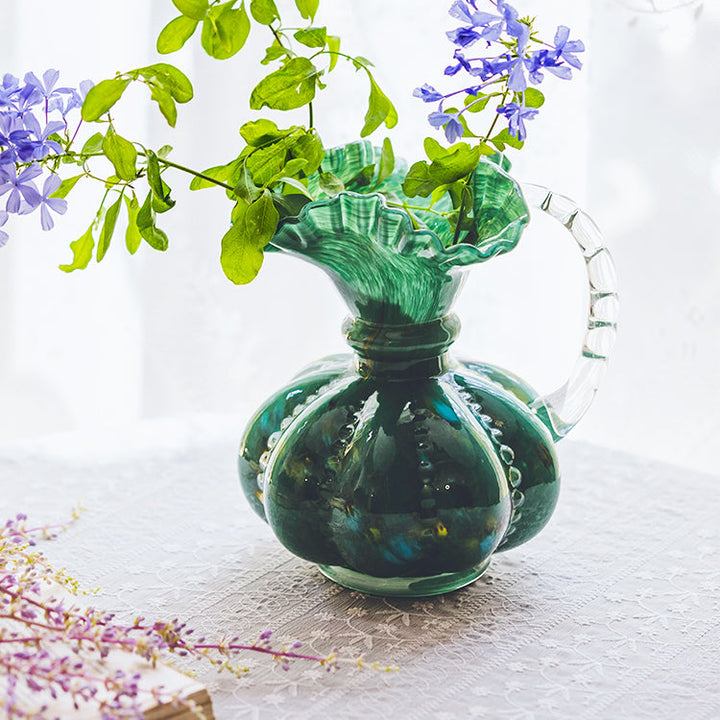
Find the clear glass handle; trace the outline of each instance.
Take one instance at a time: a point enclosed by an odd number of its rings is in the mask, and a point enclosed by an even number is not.
[[[578,422],[587,411],[604,376],[609,354],[615,342],[618,310],[618,300],[614,263],[608,250],[603,246],[602,236],[594,221],[568,198],[554,193],[545,187],[531,184],[523,184],[522,189],[529,206],[543,211],[558,221],[571,233],[584,258],[589,285],[589,310],[587,328],[580,356],[573,367],[570,377],[561,387],[546,396],[536,399],[531,405],[548,424],[556,440],[565,436]]]

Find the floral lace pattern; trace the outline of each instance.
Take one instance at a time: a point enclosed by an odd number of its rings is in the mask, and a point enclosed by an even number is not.
[[[469,588],[427,600],[380,599],[345,590],[325,579],[315,567],[288,554],[246,504],[240,492],[234,465],[237,425],[192,421],[150,422],[120,447],[95,448],[91,455],[72,444],[0,448],[0,495],[5,516],[22,510],[40,522],[62,520],[80,499],[89,511],[61,537],[41,548],[56,565],[65,567],[86,587],[101,587],[100,593],[88,601],[128,617],[183,617],[203,635],[230,634],[252,641],[268,625],[281,641],[300,640],[321,655],[337,644],[343,656],[400,665],[400,672],[388,674],[348,669],[330,675],[318,667],[295,663],[287,673],[260,658],[247,657],[252,672],[243,681],[219,677],[206,668],[199,678],[210,685],[218,720],[389,717],[400,718],[534,720],[675,717],[680,709],[687,720],[712,720],[720,704],[720,546],[713,478],[582,444],[562,443],[559,448],[564,478],[559,507],[549,526],[529,544],[496,557],[486,575]]]

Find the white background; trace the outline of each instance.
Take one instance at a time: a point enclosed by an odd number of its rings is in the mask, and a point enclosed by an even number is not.
[[[622,305],[619,340],[605,383],[593,408],[572,436],[713,472],[720,421],[716,380],[720,356],[720,254],[715,219],[720,189],[719,89],[716,41],[720,27],[720,4],[714,1],[669,11],[674,2],[640,0],[516,0],[521,14],[537,15],[544,37],[552,38],[556,24],[565,24],[588,45],[585,68],[572,83],[546,80],[547,105],[529,127],[527,147],[514,158],[514,175],[570,196],[589,211],[603,229],[618,266]],[[258,280],[248,287],[233,287],[218,267],[219,239],[228,227],[229,206],[221,192],[185,192],[185,178],[168,176],[179,206],[160,221],[172,239],[169,252],[161,256],[147,247],[129,258],[119,233],[104,262],[67,276],[56,268],[72,256],[67,245],[86,230],[100,197],[99,191],[72,191],[69,211],[52,233],[41,233],[38,216],[10,220],[11,241],[0,253],[0,441],[24,440],[50,433],[121,428],[142,417],[197,414],[238,415],[238,437],[248,413],[311,359],[346,349],[339,328],[346,313],[329,281],[317,270],[289,257],[269,256]],[[515,252],[474,269],[457,309],[465,327],[456,348],[461,355],[504,365],[546,392],[563,382],[579,349],[584,323],[582,264],[568,236],[545,226],[528,234]],[[64,85],[104,77],[158,60],[153,41],[162,26],[176,14],[169,0],[0,0],[0,71],[18,75],[58,68]],[[445,3],[434,0],[325,0],[318,21],[343,38],[346,51],[373,59],[378,80],[399,109],[400,123],[390,134],[398,154],[412,161],[420,158],[427,108],[410,95],[423,82],[440,85],[453,49],[442,31],[453,26]],[[247,95],[259,76],[256,60],[269,39],[257,28],[239,58],[219,63],[203,56],[197,37],[170,60],[186,70],[196,87],[196,100],[181,109],[177,129],[171,131],[141,91],[129,93],[116,117],[119,133],[154,145],[173,144],[173,158],[200,169],[228,161],[242,147],[237,128],[255,115],[247,109]],[[343,67],[316,108],[317,126],[327,146],[355,140],[362,125],[367,80]]]

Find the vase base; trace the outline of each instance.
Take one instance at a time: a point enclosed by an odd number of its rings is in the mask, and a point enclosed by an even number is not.
[[[317,565],[321,572],[329,579],[349,589],[372,595],[402,597],[423,597],[447,593],[469,585],[479,578],[488,568],[490,564],[490,557],[467,571],[447,573],[423,577],[393,577],[389,578],[377,577],[360,573],[339,566]]]

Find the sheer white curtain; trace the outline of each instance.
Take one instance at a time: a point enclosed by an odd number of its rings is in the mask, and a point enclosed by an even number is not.
[[[552,37],[556,24],[566,24],[587,43],[586,67],[572,83],[548,80],[547,106],[531,126],[527,147],[513,163],[516,176],[571,196],[597,219],[618,262],[623,303],[620,343],[596,405],[574,435],[627,450],[712,469],[709,440],[720,427],[714,378],[719,346],[720,295],[718,247],[710,215],[720,189],[720,154],[714,133],[720,96],[713,47],[720,20],[716,2],[698,15],[699,2],[673,12],[651,0],[516,0],[520,13],[538,16],[545,35]],[[104,263],[66,277],[56,266],[69,258],[68,242],[85,231],[97,199],[92,192],[69,197],[71,209],[55,232],[44,234],[32,221],[13,225],[11,243],[0,254],[0,431],[5,438],[131,422],[141,417],[197,413],[245,414],[307,362],[321,355],[346,350],[338,328],[345,313],[329,281],[316,269],[289,258],[272,256],[253,285],[237,289],[223,278],[217,258],[229,208],[221,193],[185,191],[186,181],[178,175],[171,181],[179,206],[161,220],[172,242],[165,256],[146,248],[130,259],[117,239]],[[583,326],[583,265],[559,229],[541,225],[512,253],[474,270],[457,308],[464,326],[458,352],[509,367],[546,392],[563,381],[579,349]],[[0,65],[15,74],[57,66],[67,84],[101,77],[154,60],[154,36],[175,13],[169,0],[136,0],[119,5],[88,0],[0,0],[3,19]],[[451,26],[446,3],[435,0],[326,0],[321,20],[342,37],[349,51],[373,59],[381,85],[396,102],[402,121],[391,135],[398,155],[417,160],[428,111],[409,95],[421,82],[439,82],[452,50],[441,31]],[[202,168],[223,162],[241,147],[237,127],[251,117],[245,100],[258,75],[254,61],[268,40],[255,29],[241,58],[220,63],[205,58],[194,40],[174,60],[193,78],[197,99],[181,110],[177,129],[171,132],[140,92],[130,96],[118,122],[127,136],[144,138],[152,145],[173,144],[175,161]],[[354,140],[361,125],[367,88],[365,79],[346,66],[332,82],[330,98],[317,103],[316,118],[326,146]]]

